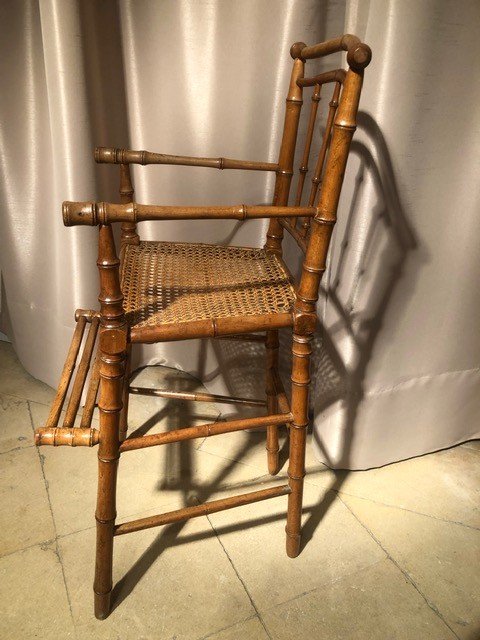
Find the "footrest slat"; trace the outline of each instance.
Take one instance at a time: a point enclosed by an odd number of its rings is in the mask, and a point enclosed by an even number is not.
[[[83,390],[88,373],[97,335],[99,326],[99,318],[95,317],[92,320],[78,368],[66,412],[63,427],[73,427],[75,419],[80,403]]]
[[[75,328],[71,343],[62,372],[56,395],[54,400],[46,423],[46,427],[56,427],[61,413],[73,372],[87,322],[85,317],[81,315],[78,320]]]
[[[99,443],[99,431],[91,428],[92,417],[99,385],[99,358],[97,354],[92,371],[87,397],[82,415],[80,427],[74,427],[75,420],[80,404],[82,395],[90,368],[100,324],[99,314],[95,311],[78,309],[75,316],[76,324],[55,397],[44,427],[35,430],[35,444],[39,446],[43,445],[58,446],[93,446]],[[59,422],[72,379],[78,358],[79,362],[66,410],[63,425],[59,427]],[[85,331],[87,323],[91,324],[87,337],[84,342]]]
[[[115,527],[114,532],[116,536],[185,520],[196,517],[202,516],[240,506],[260,501],[267,499],[289,494],[292,491],[288,485],[279,486],[204,503],[200,505],[185,508],[120,524]]]

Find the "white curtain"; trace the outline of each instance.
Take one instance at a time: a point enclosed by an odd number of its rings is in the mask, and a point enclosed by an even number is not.
[[[92,0],[7,0],[0,4],[2,43],[1,143],[1,327],[9,335],[24,366],[36,377],[55,387],[72,332],[75,307],[97,307],[96,229],[62,227],[61,200],[116,199],[118,169],[93,163],[93,146],[116,146],[179,154],[276,161],[291,62],[288,51],[294,41],[314,43],[347,31],[356,33],[373,48],[374,59],[367,71],[358,129],[347,174],[320,312],[326,331],[317,340],[314,376],[315,449],[319,457],[335,467],[367,468],[433,450],[479,435],[480,393],[478,313],[480,260],[475,223],[478,207],[479,86],[477,78],[479,7],[478,2],[435,0],[362,0],[344,3],[331,0],[134,0],[96,2]],[[202,204],[265,203],[271,201],[273,180],[265,174],[165,166],[134,168],[137,202],[165,204]],[[163,363],[193,372],[213,389],[257,395],[262,365],[255,349],[245,358],[238,343],[194,341],[138,349],[136,363]],[[141,224],[141,237],[253,245],[262,244],[263,223],[184,222]],[[324,62],[308,63],[317,70]]]

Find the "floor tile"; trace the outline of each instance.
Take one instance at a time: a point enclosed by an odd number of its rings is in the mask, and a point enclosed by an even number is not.
[[[2,555],[54,538],[55,533],[44,480],[37,450],[33,447],[16,450],[0,455],[0,520],[3,524],[0,528],[0,554]]]
[[[342,496],[342,500],[349,506],[362,523],[364,523],[394,560],[405,570],[428,600],[434,605],[459,637],[468,640],[476,640],[480,635],[480,574],[478,570],[480,563],[480,531],[395,508],[376,504],[364,499]]]
[[[455,640],[455,636],[425,602],[423,598],[390,560],[383,560],[374,565],[339,580],[332,584],[323,586],[307,594],[271,609],[262,615],[272,638],[276,640],[310,640],[316,638],[324,638],[330,640],[343,640],[350,638],[357,640]]]
[[[31,447],[34,443],[29,410],[27,401],[13,396],[0,394],[0,454],[21,447]]]
[[[255,614],[247,595],[221,546],[212,531],[206,518],[200,518],[161,529],[153,529],[118,537],[115,541],[114,564],[114,610],[106,620],[100,622],[93,619],[93,596],[92,589],[94,558],[94,529],[75,534],[59,540],[78,636],[83,640],[106,638],[168,640],[172,638],[197,640],[202,637],[233,625]]]
[[[338,472],[339,490],[343,493],[365,498],[455,522],[459,522],[480,528],[480,466],[477,452],[463,447],[456,447],[370,471]]]
[[[204,451],[254,467],[262,473],[266,473],[267,469],[266,436],[265,431],[243,431],[223,434],[205,439],[201,445],[199,450]],[[314,458],[311,444],[311,435],[307,437],[306,460],[306,482],[328,489],[335,481],[335,473]],[[288,466],[288,441],[285,428],[279,428],[280,459],[281,467],[278,478],[286,478]]]
[[[244,622],[239,623],[229,628],[202,638],[201,640],[238,640],[242,639],[249,640],[268,640],[269,637],[257,616]]]
[[[325,494],[320,488],[306,485],[304,500],[304,549],[297,559],[287,558],[285,551],[285,528],[287,500],[286,496],[214,514],[209,516],[226,550],[239,573],[260,612],[322,584],[330,582],[377,561],[386,555],[333,493]]]
[[[123,453],[119,462],[117,491],[117,507],[118,521],[141,517],[220,497],[234,487],[238,493],[257,490],[259,482],[271,481],[269,474],[261,476],[257,469],[197,450],[193,441]],[[43,447],[41,451],[44,458],[44,467],[58,535],[64,535],[92,526],[95,508],[97,479],[97,450],[84,447],[70,448]]]
[[[36,379],[26,372],[19,361],[10,343],[0,341],[0,393],[31,400],[46,404],[50,403],[54,399],[55,392],[52,388]]]
[[[61,567],[57,554],[52,546],[33,546],[0,559],[0,596],[2,604],[2,614],[0,618],[0,637],[4,640],[28,640],[32,639],[51,640],[59,640],[76,639]]]
[[[129,433],[140,427],[142,434],[159,429],[155,426],[161,422],[162,430],[167,430],[209,422],[215,422],[221,413],[214,403],[181,400],[131,394],[129,410]],[[171,368],[159,366],[151,366],[139,370],[133,374],[131,386],[162,389],[180,392],[195,392],[206,391],[205,387],[195,378],[184,372]]]

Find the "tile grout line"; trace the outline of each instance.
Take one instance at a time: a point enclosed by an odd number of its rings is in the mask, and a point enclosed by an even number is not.
[[[253,614],[244,619],[222,628],[209,633],[197,639],[198,640],[208,640],[208,638],[211,638],[219,633],[232,629],[236,626],[247,622],[253,619],[258,618],[257,614]]]
[[[57,530],[50,497],[49,490],[44,468],[44,458],[40,453],[40,451],[36,447],[41,469],[41,470],[44,481],[47,497],[48,504],[52,520],[55,535],[54,539],[55,547],[55,553],[58,559],[61,569],[64,586],[72,622],[76,634],[76,625],[74,620],[71,600],[66,580],[65,572],[58,542]],[[28,408],[32,430],[34,430],[34,424],[29,401],[27,401]]]
[[[0,451],[0,456],[5,455],[23,450],[31,449],[36,446],[33,444],[29,445],[25,445],[25,446],[20,445],[11,449],[4,451]]]
[[[333,492],[340,498],[343,495],[357,499],[364,500],[379,505],[403,511],[424,517],[432,519],[436,521],[459,526],[477,531],[480,531],[480,527],[471,525],[458,521],[445,519],[440,517],[392,504],[379,501],[354,494],[348,493],[341,490],[329,489]]]
[[[266,609],[265,612],[269,612],[274,610],[277,608],[293,602],[316,591],[318,591],[332,586],[350,577],[360,574],[385,561],[386,557],[382,557],[372,563],[351,572],[346,573],[340,577],[325,581],[310,589],[278,603]]]
[[[214,532],[216,537],[226,556],[233,569],[245,592],[261,624],[264,629],[267,636],[269,640],[273,640],[271,635],[252,597],[249,592],[245,583],[233,562],[218,534],[216,529],[211,520],[208,514],[205,515],[211,527]]]
[[[2,560],[18,553],[21,553],[28,550],[38,547],[42,548],[52,544],[55,542],[55,538],[52,538],[38,542],[33,543],[29,545],[0,554],[0,559]]]
[[[457,640],[461,640],[457,634],[448,623],[434,603],[430,601],[420,589],[407,570],[404,569],[393,557],[382,544],[378,538],[373,533],[366,524],[365,525],[350,507],[349,505],[344,502],[340,496],[338,496],[341,501],[359,523],[367,532],[379,547],[383,550],[387,557],[399,570],[405,578],[414,588],[422,598],[426,604],[437,616],[452,633]]]

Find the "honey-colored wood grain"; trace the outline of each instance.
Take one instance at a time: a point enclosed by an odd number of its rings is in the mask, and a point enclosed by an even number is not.
[[[162,514],[120,524],[115,529],[116,536],[185,520],[196,517],[202,516],[240,506],[284,495],[290,494],[290,489],[288,485],[283,485],[270,488],[209,502],[196,506],[189,507]]]
[[[100,321],[98,317],[94,317],[91,323],[86,341],[80,361],[64,419],[63,427],[73,427],[80,403],[81,397],[88,373],[92,356],[94,349]]]
[[[226,169],[235,169],[259,171],[275,171],[279,168],[277,164],[268,162],[246,161],[220,157],[216,158],[195,157],[160,154],[142,150],[138,151],[132,150],[99,147],[95,149],[95,158],[98,163],[129,164],[136,164],[147,165],[151,164],[192,166],[203,167],[216,168],[221,170]]]
[[[301,524],[312,341],[317,324],[316,305],[327,256],[351,141],[354,132],[364,70],[371,58],[371,50],[355,36],[349,34],[311,46],[296,42],[289,51],[294,60],[286,102],[284,126],[277,163],[250,162],[224,158],[197,158],[111,148],[96,148],[96,161],[120,165],[120,204],[100,202],[64,202],[63,209],[64,225],[99,225],[100,311],[77,309],[77,324],[57,393],[46,426],[34,432],[37,445],[98,446],[97,539],[95,577],[95,616],[103,620],[111,609],[113,537],[287,494],[286,552],[291,557],[297,556],[301,547]],[[267,463],[270,474],[278,471],[278,425],[289,426],[288,484],[116,525],[116,483],[118,460],[122,452],[260,427],[266,428]],[[217,314],[197,311],[192,297],[178,316],[165,316],[155,300],[139,297],[140,278],[140,268],[131,266],[130,256],[143,256],[143,273],[154,273],[154,288],[179,287],[178,278],[182,262],[175,262],[173,285],[161,269],[162,278],[155,278],[164,250],[180,251],[178,243],[140,243],[136,223],[146,220],[221,219],[245,220],[251,218],[270,218],[264,250],[256,250],[254,268],[270,288],[262,300],[281,300],[274,306],[250,302],[248,307],[239,305],[226,293],[229,285],[206,250],[207,245],[189,245],[187,250],[200,252],[227,310]],[[266,401],[202,393],[190,393],[129,387],[131,351],[133,344],[204,338],[262,341],[266,349]],[[172,206],[135,204],[130,164],[166,164],[276,172],[273,205],[201,206]],[[126,438],[129,392],[183,400],[216,401],[266,407],[266,416],[181,428],[174,431]],[[334,90],[314,171],[307,206],[300,206],[314,139],[321,86],[334,82]],[[304,90],[314,87],[294,206],[288,206]],[[278,370],[279,328],[293,327],[292,348],[291,398],[286,394]],[[299,280],[293,287],[292,277],[281,258],[284,229],[288,232],[305,255]],[[345,50],[349,70],[338,69],[311,76],[305,75],[305,61]],[[57,427],[87,323],[92,323],[74,383],[64,428]],[[98,326],[99,340],[80,428],[72,427],[94,348],[94,335]],[[122,223],[120,260],[117,256],[111,223]],[[98,391],[99,431],[90,428]],[[189,291],[182,289],[182,301],[199,283],[188,284]],[[261,285],[251,276],[251,292]],[[242,297],[249,285],[242,284]],[[150,316],[142,310],[154,308]]]
[[[220,434],[262,427],[269,425],[285,424],[290,421],[292,416],[289,412],[288,414],[276,414],[251,418],[212,423],[190,427],[185,427],[165,432],[140,437],[128,438],[121,444],[120,449],[121,452],[133,450],[155,446],[199,438],[200,437],[204,438]]]
[[[113,536],[116,514],[116,485],[119,451],[120,413],[122,409],[122,396],[124,380],[127,336],[127,327],[122,304],[123,298],[120,286],[119,261],[116,252],[112,229],[110,225],[101,225],[99,231],[99,251],[97,264],[99,269],[100,285],[101,324],[100,333],[100,385],[98,406],[100,417],[99,423],[100,427],[98,455],[98,482],[97,503],[95,516],[97,532],[94,588],[95,600],[95,616],[100,619],[106,618],[110,611],[110,602],[112,585]]]
[[[63,217],[65,226],[84,225],[94,226],[102,224],[110,224],[116,222],[129,222],[133,224],[142,221],[165,220],[212,219],[235,219],[239,220],[278,217],[314,216],[316,212],[314,207],[260,206],[241,205],[227,206],[207,206],[203,207],[183,206],[167,206],[147,205],[135,203],[122,204],[105,202],[71,202],[65,201],[63,205]]]

